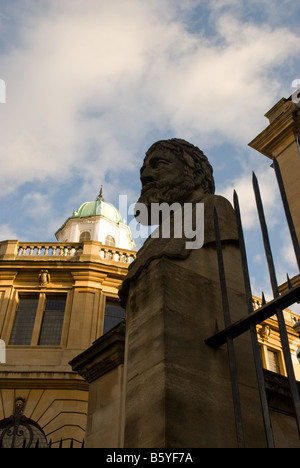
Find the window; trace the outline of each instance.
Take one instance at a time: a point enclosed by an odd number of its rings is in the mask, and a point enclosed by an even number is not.
[[[104,321],[103,334],[107,332],[114,327],[124,320],[125,315],[125,311],[120,305],[118,302],[110,299],[106,299],[105,312]]]
[[[39,295],[29,295],[27,296],[20,296],[19,301],[18,307],[16,313],[13,327],[11,335],[9,345],[30,345],[36,316],[39,298]]]
[[[278,352],[270,349],[267,350],[268,362],[268,369],[273,372],[278,373],[280,373],[280,369],[279,358]]]
[[[39,341],[38,345],[51,346],[59,346],[61,341],[61,337],[64,318],[64,314],[66,301],[66,296],[62,295],[54,296],[50,295],[46,297],[45,306]]]
[[[46,294],[36,294],[32,295],[19,295],[19,303],[16,312],[13,326],[10,338],[9,345],[13,345],[28,346],[32,345],[55,346],[59,346],[61,341],[61,337],[63,325],[66,300],[67,294]]]
[[[105,245],[114,247],[116,244],[114,237],[110,235],[107,235],[105,241]]]
[[[90,232],[86,231],[82,232],[80,235],[79,242],[82,242],[86,240],[90,240],[91,238]]]

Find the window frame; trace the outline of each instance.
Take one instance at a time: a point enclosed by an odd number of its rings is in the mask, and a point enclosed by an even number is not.
[[[268,346],[266,346],[266,353],[268,370],[272,372],[282,374],[280,375],[285,375],[284,369],[283,366],[283,362],[282,358],[281,351],[275,348]],[[278,372],[272,369],[271,370],[270,357],[269,353],[273,353],[277,361],[276,366],[278,366]]]
[[[80,232],[79,237],[79,242],[83,242],[91,240],[91,232],[88,230],[84,230]],[[84,234],[86,237],[87,233],[89,238],[85,238],[83,239],[81,238]]]
[[[63,334],[63,330],[65,319],[66,312],[67,298],[67,294],[60,293],[56,293],[50,292],[52,293],[45,294],[45,298],[44,298],[42,315],[41,324],[39,329],[39,333],[37,346],[42,347],[60,347],[62,342]],[[54,312],[56,309],[48,309],[46,308],[47,304],[47,300],[52,297],[57,297],[62,296],[65,300],[65,304],[64,309],[57,309],[59,310],[63,312],[60,335],[60,340],[59,344],[40,344],[43,328],[44,320],[46,312],[50,312],[50,311]]]
[[[30,344],[26,345],[20,344],[10,344],[7,346],[14,347],[20,347],[57,348],[62,348],[65,337],[65,331],[66,323],[69,318],[69,314],[67,313],[68,307],[68,303],[69,295],[68,291],[44,291],[40,292],[34,291],[16,291],[15,304],[12,314],[8,330],[7,331],[7,343],[10,343],[10,341],[21,297],[38,295],[38,303]],[[61,332],[60,345],[40,345],[39,342],[40,337],[47,298],[52,295],[53,296],[64,296],[66,300],[65,305],[64,314]]]
[[[279,371],[279,375],[287,376],[282,350],[278,347],[267,344],[262,344],[264,345],[260,345],[261,351],[262,364],[265,369],[271,372],[274,372],[274,370],[271,370],[270,365],[269,356],[268,352],[271,352],[276,353],[278,360]]]
[[[116,239],[111,234],[107,234],[105,238],[105,245],[111,247],[115,248],[116,246]]]
[[[110,296],[105,296],[104,306],[103,321],[102,334],[104,334],[108,332],[124,320],[125,320],[125,310],[121,307],[120,302],[116,297]],[[106,314],[106,308],[108,301],[112,303],[114,303],[122,309],[124,314],[124,317],[117,317],[116,315],[116,318],[120,318],[119,322],[117,324],[105,331],[105,319],[107,316],[110,317],[114,317]]]
[[[38,313],[40,304],[40,295],[36,291],[32,292],[27,292],[23,293],[23,292],[17,294],[15,307],[12,316],[12,320],[10,326],[8,341],[8,346],[18,346],[27,347],[32,345],[32,342],[35,330],[38,317]],[[11,344],[11,341],[13,332],[17,317],[17,314],[19,310],[19,307],[21,298],[29,297],[31,296],[37,296],[38,300],[37,303],[37,307],[35,313],[35,317],[32,330],[30,344]]]

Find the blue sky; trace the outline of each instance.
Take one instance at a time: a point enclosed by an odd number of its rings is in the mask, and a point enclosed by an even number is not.
[[[96,199],[102,183],[105,200],[118,206],[119,194],[127,194],[129,205],[137,200],[140,189],[139,172],[146,150],[156,140],[175,137],[184,138],[198,146],[205,152],[214,168],[217,192],[232,200],[233,189],[237,190],[240,199],[254,293],[259,294],[270,289],[251,184],[252,171],[255,171],[260,182],[279,280],[284,282],[286,272],[293,276],[297,271],[286,227],[274,174],[267,159],[248,147],[248,143],[268,125],[264,115],[279,99],[293,94],[292,82],[300,77],[300,4],[298,0],[267,0],[263,1],[217,0],[84,0],[0,0],[0,76],[7,86],[6,104],[0,104],[0,122],[1,134],[0,239],[14,238],[31,241],[52,241],[56,230],[83,202]]]

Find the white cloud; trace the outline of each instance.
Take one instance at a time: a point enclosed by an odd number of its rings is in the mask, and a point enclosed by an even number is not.
[[[296,58],[300,49],[299,35],[280,27],[261,26],[250,19],[245,22],[241,14],[241,3],[227,0],[208,2],[198,1],[154,0],[145,3],[138,0],[74,0],[67,2],[48,0],[42,4],[29,0],[14,0],[5,5],[6,15],[15,16],[18,32],[11,31],[11,41],[0,55],[0,76],[7,84],[7,103],[0,108],[1,144],[0,148],[1,176],[0,196],[3,200],[27,182],[23,206],[35,205],[37,214],[42,209],[49,222],[44,228],[44,235],[55,232],[63,215],[68,216],[93,194],[95,198],[103,182],[106,201],[117,202],[116,192],[126,193],[132,203],[139,189],[139,169],[145,150],[156,139],[174,136],[185,138],[198,145],[208,154],[211,147],[229,143],[244,147],[266,124],[263,114],[281,97],[282,81],[273,70]],[[233,188],[237,190],[242,205],[245,227],[250,230],[257,222],[254,199],[252,193],[250,164],[238,175],[233,161],[232,174],[223,184],[222,193],[232,201]],[[265,208],[272,216],[275,193],[267,175],[261,182]],[[210,31],[192,29],[187,21],[202,13],[206,10]],[[27,238],[31,228],[36,235],[38,218],[24,218],[24,222],[32,223],[25,232]],[[0,13],[0,33],[11,18],[2,18]],[[219,166],[224,162],[216,161]]]
[[[253,187],[250,168],[246,173],[233,180],[230,183],[219,190],[219,194],[230,200],[232,202],[234,189],[238,196],[243,226],[243,228],[247,230],[254,229],[260,229],[256,202]],[[275,176],[271,170],[269,169],[257,174],[258,182],[266,220],[268,228],[272,229],[275,225],[279,223],[279,217],[282,213],[278,211],[278,206],[280,206],[280,198]]]
[[[0,225],[0,242],[3,240],[13,239],[17,239],[18,237],[16,233],[12,227],[8,224],[4,224]]]
[[[0,124],[3,131],[0,158],[4,163],[2,174],[1,195],[7,193],[27,181],[44,181],[49,177],[59,182],[84,169],[87,178],[99,177],[98,171],[104,174],[113,166],[119,171],[134,168],[143,141],[148,133],[155,128],[191,139],[197,138],[206,146],[227,141],[244,144],[253,136],[263,121],[262,115],[273,102],[280,85],[277,77],[271,73],[273,67],[284,64],[285,60],[299,52],[299,38],[283,29],[261,28],[252,24],[243,24],[230,14],[220,17],[216,24],[219,42],[188,32],[180,18],[174,18],[176,10],[169,1],[139,2],[135,0],[89,1],[58,2],[48,1],[48,10],[28,16],[22,11],[24,45],[1,57],[2,67],[7,84],[7,104],[1,108]],[[93,148],[96,168],[89,163],[91,145]]]

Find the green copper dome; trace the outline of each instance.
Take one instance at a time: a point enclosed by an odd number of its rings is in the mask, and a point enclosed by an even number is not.
[[[126,221],[122,217],[119,211],[116,207],[111,204],[104,201],[102,195],[102,185],[101,190],[96,201],[89,201],[84,203],[76,210],[73,213],[56,232],[55,235],[57,239],[61,236],[61,233],[67,225],[71,222],[72,225],[76,224],[80,225],[82,220],[89,218],[94,218],[90,221],[93,223],[98,223],[102,217],[117,225],[123,229],[124,225],[129,231],[129,235],[131,239],[130,228],[126,225]],[[71,236],[70,232],[69,234],[64,233],[65,239]]]
[[[114,222],[114,223],[118,223],[123,222],[121,215],[118,209],[113,206],[112,204],[104,202],[101,198],[96,201],[92,201],[83,203],[79,208],[78,211],[74,211],[72,218],[85,218],[93,216],[102,216]]]

